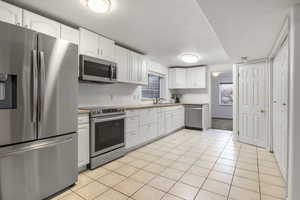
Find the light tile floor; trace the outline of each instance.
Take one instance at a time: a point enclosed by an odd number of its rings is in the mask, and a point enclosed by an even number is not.
[[[212,130],[204,132],[189,130],[181,130],[176,133],[134,151],[121,158],[95,170],[83,172],[79,176],[77,184],[69,190],[53,198],[53,200],[148,200],[264,200],[280,200],[285,198],[285,183],[281,176],[275,159],[273,155],[265,150],[248,145],[233,141],[231,132],[226,131]]]

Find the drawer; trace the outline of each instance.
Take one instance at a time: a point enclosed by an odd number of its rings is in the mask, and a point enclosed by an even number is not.
[[[134,116],[130,117],[127,117],[125,121],[126,123],[125,128],[126,126],[126,132],[137,131],[139,127],[139,116]]]
[[[87,123],[88,125],[89,121],[89,115],[84,114],[86,115],[84,115],[82,114],[78,116],[78,124],[86,124]]]
[[[128,117],[133,116],[138,116],[140,114],[139,110],[130,110],[126,111],[126,114]]]
[[[79,124],[78,127],[78,132],[85,131],[89,132],[90,128],[90,125],[88,124]]]

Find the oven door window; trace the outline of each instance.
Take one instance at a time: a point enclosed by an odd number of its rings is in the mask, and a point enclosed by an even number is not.
[[[111,69],[110,65],[107,65],[93,62],[87,61],[85,61],[84,66],[84,74],[89,76],[93,76],[106,78],[110,78],[111,74]]]
[[[95,138],[94,145],[95,145],[94,149],[95,153],[101,152],[102,153],[106,152],[105,150],[109,151],[114,149],[109,149],[117,145],[125,143],[124,142],[124,119],[119,119],[119,120],[100,122],[95,123]]]

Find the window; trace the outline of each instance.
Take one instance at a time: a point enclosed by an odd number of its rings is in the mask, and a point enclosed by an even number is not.
[[[160,76],[152,74],[149,74],[148,77],[148,85],[142,87],[142,97],[145,98],[160,98],[161,88],[161,80],[162,78]]]
[[[233,84],[231,83],[220,83],[219,86],[219,105],[233,105]]]

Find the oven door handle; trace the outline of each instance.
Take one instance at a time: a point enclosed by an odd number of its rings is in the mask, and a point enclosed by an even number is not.
[[[120,116],[122,117],[117,117],[103,118],[102,119],[96,118],[92,118],[92,122],[96,123],[101,122],[113,121],[117,120],[124,119],[127,117],[125,116]]]

